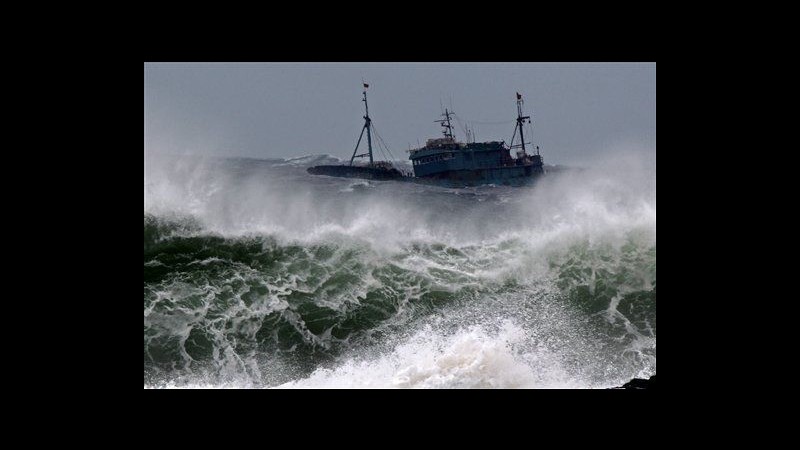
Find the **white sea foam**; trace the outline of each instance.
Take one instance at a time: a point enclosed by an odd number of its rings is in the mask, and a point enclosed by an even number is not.
[[[582,388],[589,387],[579,380],[573,379],[567,371],[561,367],[555,356],[542,349],[531,352],[524,350],[524,345],[529,338],[522,328],[509,321],[498,331],[490,332],[479,326],[469,327],[451,335],[443,335],[430,327],[426,327],[395,348],[391,353],[372,359],[349,359],[330,369],[319,369],[306,378],[274,386],[279,389],[380,388],[394,389],[419,388]],[[182,382],[170,381],[145,388],[215,388],[228,389],[257,387],[251,380],[241,379],[227,382]]]
[[[548,352],[528,353],[521,349],[528,337],[522,328],[508,321],[498,332],[490,332],[479,326],[464,329],[452,335],[444,335],[429,327],[422,330],[388,354],[373,360],[350,359],[332,369],[319,369],[307,378],[283,384],[277,388],[546,388],[566,388],[585,387],[567,373]]]

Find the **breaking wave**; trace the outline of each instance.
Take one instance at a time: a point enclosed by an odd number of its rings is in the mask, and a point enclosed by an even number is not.
[[[146,159],[144,234],[144,387],[417,388],[591,388],[612,386],[656,373],[655,169],[627,155],[602,167],[553,173],[533,188],[489,187],[450,189],[408,183],[364,181],[307,175],[305,166],[327,160],[325,155],[282,160],[163,158]]]

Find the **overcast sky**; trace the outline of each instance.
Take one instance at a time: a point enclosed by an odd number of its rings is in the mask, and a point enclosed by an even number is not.
[[[407,147],[441,135],[439,126],[440,104],[453,108],[460,119],[473,124],[478,141],[511,140],[516,114],[515,91],[525,96],[525,112],[533,117],[534,134],[529,140],[540,146],[546,163],[580,165],[615,147],[628,146],[655,155],[656,111],[656,63],[223,63],[146,63],[144,68],[145,152],[283,158],[315,154],[329,154],[349,160],[363,125],[362,78],[369,84],[368,97],[371,117],[378,132],[397,158],[407,158]],[[455,123],[457,139],[465,140],[461,126]],[[510,122],[501,124],[488,124],[479,122]]]

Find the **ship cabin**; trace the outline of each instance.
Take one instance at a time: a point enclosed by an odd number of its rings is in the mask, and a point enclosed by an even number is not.
[[[412,162],[415,176],[420,177],[432,176],[447,172],[512,166],[516,164],[516,160],[511,157],[509,149],[500,141],[495,141],[479,143],[458,143],[451,137],[440,138],[427,140],[425,147],[411,150],[409,158]]]

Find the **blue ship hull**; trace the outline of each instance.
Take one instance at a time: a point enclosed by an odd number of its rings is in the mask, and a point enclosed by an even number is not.
[[[523,185],[532,178],[544,173],[541,155],[529,155],[523,152],[519,153],[517,158],[511,158],[510,150],[503,142],[467,143],[460,143],[449,137],[440,139],[430,139],[425,147],[411,150],[409,158],[413,165],[415,179],[428,180],[433,184],[440,184],[453,187],[491,184],[500,185]]]
[[[372,180],[398,180],[404,178],[404,175],[398,170],[391,168],[379,167],[359,166],[337,165],[322,165],[308,168],[307,170],[310,174],[350,178],[356,178]]]
[[[312,166],[306,170],[311,174],[384,181],[391,180],[409,182],[447,187],[467,187],[492,184],[499,185],[521,186],[530,182],[544,173],[542,166],[526,165],[503,167],[446,171],[440,172],[424,177],[411,176],[405,175],[396,170],[389,170],[377,168],[339,165]]]
[[[496,185],[503,185],[518,186],[526,184],[539,176],[544,174],[544,169],[540,166],[526,165],[528,166],[519,166],[477,169],[440,172],[426,177],[411,177],[410,181],[427,184],[432,184],[450,187],[461,187],[485,185],[491,184]]]

